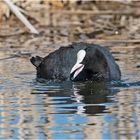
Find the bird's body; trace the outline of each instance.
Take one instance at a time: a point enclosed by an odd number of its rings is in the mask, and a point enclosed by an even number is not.
[[[32,57],[31,60],[32,64],[36,66],[37,72],[37,77],[40,78],[51,79],[70,80],[74,81],[99,80],[104,80],[108,81],[115,80],[120,80],[121,75],[120,70],[113,57],[109,51],[105,48],[98,45],[93,44],[81,43],[73,43],[73,44],[67,47],[62,47],[55,51],[51,53],[47,56],[43,58],[39,57],[40,56]]]

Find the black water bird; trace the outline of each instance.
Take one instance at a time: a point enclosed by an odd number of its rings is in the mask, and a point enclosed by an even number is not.
[[[61,47],[57,50],[51,53],[47,56],[43,58],[39,56],[33,57],[30,60],[32,64],[36,67],[37,71],[37,77],[39,78],[50,79],[69,80],[69,79],[73,81],[84,81],[88,80],[95,81],[100,81],[104,80],[107,81],[116,80],[120,80],[121,76],[121,73],[119,67],[116,63],[111,53],[106,48],[99,45],[83,43],[74,43],[70,45],[65,47]]]

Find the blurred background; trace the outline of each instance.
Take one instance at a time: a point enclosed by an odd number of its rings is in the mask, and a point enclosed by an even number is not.
[[[126,0],[103,1],[97,0],[92,1],[76,0],[34,0],[36,1],[30,0],[12,0],[14,4],[20,8],[20,10],[34,27],[37,29],[40,34],[36,39],[33,39],[31,34],[28,33],[30,32],[28,29],[11,11],[4,1],[0,1],[0,46],[9,46],[8,42],[10,41],[10,45],[17,46],[32,46],[32,44],[35,46],[41,46],[49,44],[67,44],[70,42],[78,41],[82,41],[98,43],[110,43],[115,42],[119,43],[123,42],[128,43],[139,43],[140,31],[140,9],[139,11],[140,1]],[[15,41],[14,37],[20,35],[20,38]]]

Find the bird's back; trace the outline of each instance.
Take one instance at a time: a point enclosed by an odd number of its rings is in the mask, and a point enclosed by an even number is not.
[[[33,56],[31,59],[32,64],[36,66],[37,72],[37,77],[48,79],[56,79],[65,80],[69,79],[71,69],[76,62],[77,58],[77,54],[79,50],[84,49],[85,49],[89,50],[91,59],[90,59],[88,63],[91,63],[91,68],[93,65],[93,69],[95,69],[99,70],[99,69],[96,68],[100,66],[100,70],[101,70],[103,66],[104,63],[106,63],[109,73],[108,77],[107,78],[111,80],[116,80],[120,79],[120,72],[119,68],[110,52],[105,48],[98,45],[93,44],[81,43],[74,43],[66,47],[61,47],[57,50],[51,53],[47,56],[43,58],[37,56],[35,60]]]

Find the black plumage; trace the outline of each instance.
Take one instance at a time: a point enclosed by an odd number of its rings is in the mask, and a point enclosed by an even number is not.
[[[34,57],[31,58],[31,63],[36,67],[37,71],[37,77],[40,78],[51,79],[68,80],[70,79],[74,81],[80,81],[91,80],[96,81],[101,80],[105,80],[109,81],[114,80],[120,80],[121,76],[120,70],[118,65],[116,63],[111,53],[106,48],[99,45],[83,43],[74,43],[66,47],[61,47],[57,50],[51,53],[47,56],[43,58],[38,56]],[[86,54],[82,62],[80,63],[85,66],[84,67],[80,73],[73,79],[71,78],[74,74],[74,71],[72,74],[71,71],[72,67],[74,66],[77,60],[77,53],[81,50],[85,50]]]

